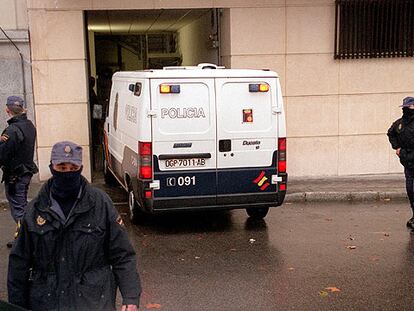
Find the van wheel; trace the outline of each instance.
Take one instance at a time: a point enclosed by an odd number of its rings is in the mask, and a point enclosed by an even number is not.
[[[103,168],[104,180],[107,185],[113,186],[117,185],[117,181],[111,172],[108,168],[106,159],[104,159]]]
[[[257,208],[246,208],[246,211],[249,217],[250,217],[253,219],[263,219],[267,214],[269,210],[269,207],[261,207]]]
[[[129,190],[128,197],[128,204],[130,212],[130,219],[133,224],[139,224],[143,222],[145,215],[141,210],[135,198],[135,196],[133,190]]]

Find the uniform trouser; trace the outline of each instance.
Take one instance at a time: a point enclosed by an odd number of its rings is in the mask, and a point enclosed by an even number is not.
[[[409,199],[411,207],[413,211],[413,216],[414,214],[414,169],[405,168],[404,170],[406,181],[406,187],[407,195]]]
[[[28,174],[17,178],[14,183],[5,183],[5,191],[6,197],[9,203],[10,211],[11,209],[11,214],[16,223],[21,219],[26,211],[27,203],[28,203],[27,198],[28,190],[32,175]]]

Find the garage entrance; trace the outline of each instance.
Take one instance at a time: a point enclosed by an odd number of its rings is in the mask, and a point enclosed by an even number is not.
[[[220,64],[220,53],[219,38],[220,28],[219,21],[220,9],[179,9],[175,10],[145,10],[123,11],[86,11],[85,16],[88,38],[87,47],[88,51],[90,126],[92,169],[95,173],[103,169],[102,135],[104,122],[109,101],[112,74],[118,71],[126,71],[152,69],[160,69],[166,66],[189,66],[201,63],[209,63]]]

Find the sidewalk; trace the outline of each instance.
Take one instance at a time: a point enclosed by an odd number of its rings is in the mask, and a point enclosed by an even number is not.
[[[405,188],[405,178],[403,174],[387,174],[385,175],[367,175],[349,176],[331,177],[305,178],[293,177],[288,180],[288,191],[285,202],[307,202],[340,201],[353,201],[357,202],[370,201],[407,200]]]
[[[285,202],[318,202],[341,201],[351,201],[359,202],[370,201],[407,200],[405,189],[405,179],[403,174],[388,174],[386,175],[369,175],[351,176],[329,177],[307,178],[293,177],[288,179],[288,191],[286,197]],[[111,192],[117,193],[119,198],[119,192],[122,190],[105,186],[102,178],[97,178],[93,184],[106,191],[111,195]],[[29,191],[29,199],[33,198],[38,192],[42,184],[40,183],[31,183]],[[6,202],[6,198],[4,192],[4,187],[1,187],[0,194],[0,202]],[[126,202],[126,197],[121,200]]]

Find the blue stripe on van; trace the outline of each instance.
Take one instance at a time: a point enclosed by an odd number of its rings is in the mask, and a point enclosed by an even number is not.
[[[154,191],[154,198],[170,197],[193,196],[215,196],[217,192],[216,175],[216,170],[188,170],[184,171],[154,172],[154,179],[160,181],[160,189]]]

